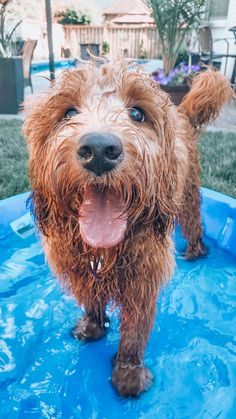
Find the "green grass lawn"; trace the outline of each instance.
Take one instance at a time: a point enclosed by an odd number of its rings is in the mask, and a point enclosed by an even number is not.
[[[14,195],[28,190],[30,189],[27,172],[27,165],[28,155],[24,139],[21,131],[22,127],[22,121],[16,120],[0,120],[0,199]]]
[[[227,194],[236,198],[236,133],[225,133],[216,131],[218,132],[206,132],[202,137],[200,143],[201,169],[201,184],[206,187]]]
[[[201,178],[202,186],[207,187],[232,196],[236,197],[236,133],[210,132],[206,132],[202,137],[200,144],[201,163],[202,171]],[[27,149],[21,132],[22,122],[18,120],[0,120],[0,199],[26,191],[30,189],[27,173]]]

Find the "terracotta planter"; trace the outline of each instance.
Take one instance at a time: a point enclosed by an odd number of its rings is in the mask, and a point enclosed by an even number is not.
[[[180,104],[185,95],[189,92],[190,88],[191,87],[186,84],[184,85],[176,85],[172,86],[168,85],[161,85],[162,90],[163,90],[169,94],[174,104],[177,106]]]

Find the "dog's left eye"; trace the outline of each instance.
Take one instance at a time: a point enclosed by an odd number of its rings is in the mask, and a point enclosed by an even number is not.
[[[64,117],[65,119],[69,119],[79,114],[79,111],[77,109],[73,107],[73,108],[68,109],[65,114]]]
[[[140,123],[144,122],[145,118],[145,116],[144,112],[141,108],[137,107],[133,107],[129,112],[131,119],[132,119],[136,122]]]

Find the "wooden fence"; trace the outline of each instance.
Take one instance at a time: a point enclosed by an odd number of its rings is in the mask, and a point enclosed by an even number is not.
[[[70,49],[72,56],[81,56],[81,44],[98,44],[100,55],[102,54],[102,45],[104,42],[108,43],[110,49],[109,56],[113,59],[123,51],[125,51],[125,55],[130,58],[145,58],[141,56],[146,54],[146,58],[154,59],[160,57],[160,45],[158,37],[158,33],[155,26],[143,25],[110,25],[75,25],[77,26],[68,25],[64,26],[65,40],[66,44],[65,47]]]

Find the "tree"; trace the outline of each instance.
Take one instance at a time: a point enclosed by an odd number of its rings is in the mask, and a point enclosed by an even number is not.
[[[20,24],[22,20],[18,20],[17,22],[13,21],[13,24],[9,25],[7,23],[8,16],[10,16],[10,11],[9,4],[11,7],[11,0],[0,0],[0,56],[6,57],[11,56],[12,52],[11,50],[12,44],[12,38],[17,28]]]
[[[75,10],[71,9],[66,9],[66,11],[62,11],[56,14],[55,15],[56,18],[58,18],[58,23],[65,25],[79,25],[90,24],[91,22],[91,18],[87,15],[82,12],[76,12]]]

